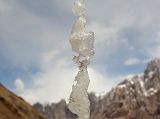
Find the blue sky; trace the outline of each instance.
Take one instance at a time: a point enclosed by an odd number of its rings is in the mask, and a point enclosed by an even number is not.
[[[8,88],[24,98],[31,103],[38,101],[43,103],[50,102],[56,102],[63,98],[67,99],[71,90],[71,85],[78,70],[71,60],[74,53],[73,53],[69,43],[71,27],[76,18],[71,11],[74,0],[0,0],[0,82]],[[91,80],[89,91],[93,91],[98,93],[110,90],[114,86],[120,82],[125,76],[142,73],[148,61],[160,56],[160,1],[158,0],[103,0],[99,1],[95,0],[86,0],[87,18],[87,30],[95,32],[95,50],[96,54],[89,68],[89,72]]]

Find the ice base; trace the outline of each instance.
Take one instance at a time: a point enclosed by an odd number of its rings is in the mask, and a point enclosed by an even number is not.
[[[83,67],[82,70],[80,70],[75,78],[74,83],[74,85],[72,87],[72,91],[70,96],[69,103],[68,107],[70,111],[76,114],[77,114],[78,118],[79,119],[89,119],[90,115],[90,102],[88,98],[88,94],[87,92],[90,80],[89,79],[87,68]]]

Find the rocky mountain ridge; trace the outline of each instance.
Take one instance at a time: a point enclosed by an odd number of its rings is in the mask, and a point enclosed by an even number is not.
[[[160,119],[160,59],[156,59],[150,62],[149,61],[147,68],[145,69],[144,74],[139,75],[130,77],[125,79],[124,81],[120,83],[105,95],[102,97],[96,97],[94,93],[89,94],[89,96],[91,104],[91,119]],[[76,119],[76,115],[72,114],[67,108],[67,104],[66,104],[65,100],[63,100],[57,104],[52,103],[54,104],[44,106],[38,103],[33,106],[36,108],[45,115],[49,119]]]

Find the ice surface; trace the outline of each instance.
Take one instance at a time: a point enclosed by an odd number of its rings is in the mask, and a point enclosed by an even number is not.
[[[77,16],[83,16],[85,13],[85,1],[83,0],[76,0],[73,7],[73,13]]]
[[[88,90],[89,82],[90,82],[87,70],[84,66],[83,69],[79,71],[76,77],[75,76],[75,81],[73,82],[75,82],[72,87],[72,91],[70,97],[68,108],[74,113],[78,115],[78,119],[89,119],[90,111],[90,102],[89,102],[87,90]]]
[[[86,32],[85,29],[86,24],[85,11],[85,0],[76,0],[73,7],[73,12],[78,18],[74,24],[72,28],[70,41],[73,51],[75,51],[77,54],[73,57],[73,61],[77,64],[79,65],[79,70],[80,70],[75,78],[72,88],[72,90],[69,101],[69,105],[68,106],[69,110],[78,115],[78,119],[89,119],[90,115],[90,103],[88,98],[88,94],[87,92],[90,80],[89,79],[87,68],[87,66],[90,62],[91,59],[94,55],[94,33],[92,32]]]
[[[85,14],[85,0],[76,0],[76,2],[75,2],[73,7],[73,11],[78,17],[78,18],[74,24],[72,28],[71,34],[71,38],[70,42],[73,50],[74,51],[79,55],[79,62],[83,60],[81,59],[87,59],[89,62],[90,60],[94,55],[94,33],[92,32],[86,32],[85,30],[86,22],[86,18],[84,12]]]
[[[87,58],[88,59],[92,58],[94,54],[94,49],[93,51],[94,45],[94,33],[92,32],[84,32],[77,34],[73,34],[71,37],[71,38],[70,42],[73,50],[79,54]]]
[[[85,32],[84,29],[85,31],[86,20],[85,16],[82,16],[78,18],[78,21],[77,19],[72,28],[72,30],[71,35],[80,33]]]

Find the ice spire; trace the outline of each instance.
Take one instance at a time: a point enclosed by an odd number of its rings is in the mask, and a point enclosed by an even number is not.
[[[74,83],[72,87],[72,91],[70,97],[68,106],[69,110],[76,114],[78,117],[78,119],[89,119],[90,115],[90,103],[88,98],[88,94],[87,92],[90,80],[89,79],[87,68],[87,66],[90,62],[91,59],[94,55],[94,49],[93,51],[94,45],[94,33],[92,32],[86,32],[85,29],[86,24],[85,9],[85,0],[76,0],[73,7],[73,12],[78,18],[75,22],[72,28],[71,34],[71,38],[70,42],[73,50],[74,52],[75,50],[76,54],[73,58],[73,60],[79,67],[79,71],[76,77],[75,78]]]

